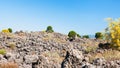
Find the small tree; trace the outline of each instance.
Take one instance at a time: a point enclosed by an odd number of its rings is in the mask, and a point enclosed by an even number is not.
[[[78,34],[77,33],[77,37],[81,38],[82,37]]]
[[[89,35],[85,35],[81,38],[89,38]]]
[[[68,34],[69,38],[70,41],[75,40],[75,38],[77,35],[78,34],[74,31],[70,31]]]
[[[2,32],[5,33],[10,33],[8,29],[3,29]]]
[[[97,32],[95,35],[95,38],[98,39],[102,39],[103,38],[103,34],[101,32]]]
[[[54,29],[53,31],[52,26],[48,26],[46,30],[46,32],[50,33],[54,32]]]
[[[114,20],[110,18],[108,20],[109,25],[108,26],[105,30],[105,39],[106,39],[109,44],[110,42],[110,46],[113,48],[118,49],[120,50],[120,19]]]
[[[8,28],[9,32],[12,33],[12,29],[10,28]]]

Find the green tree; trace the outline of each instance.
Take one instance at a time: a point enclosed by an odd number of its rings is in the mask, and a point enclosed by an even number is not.
[[[54,31],[52,27],[53,26],[48,26],[46,30],[46,32],[50,33],[54,32]]]
[[[89,35],[85,35],[81,38],[89,38]]]
[[[103,34],[101,32],[97,32],[95,35],[95,38],[98,39],[102,39],[103,38]]]
[[[8,28],[9,32],[12,33],[12,29],[10,28]]]
[[[70,31],[68,34],[69,38],[70,41],[75,40],[75,38],[77,35],[78,34],[74,31]]]
[[[81,38],[82,37],[78,34],[77,33],[77,37]]]

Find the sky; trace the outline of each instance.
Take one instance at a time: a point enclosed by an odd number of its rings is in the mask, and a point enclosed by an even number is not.
[[[104,19],[110,17],[115,19],[120,17],[120,0],[0,0],[0,30],[8,28],[12,28],[14,32],[15,31],[21,31],[19,30],[28,31],[41,31],[46,30],[46,27],[50,25],[51,26],[52,26],[54,31],[57,32],[61,33],[66,34],[70,31],[73,30],[80,34],[81,35],[90,34],[94,34],[97,32],[99,32],[104,31],[104,30],[107,26],[108,23]]]

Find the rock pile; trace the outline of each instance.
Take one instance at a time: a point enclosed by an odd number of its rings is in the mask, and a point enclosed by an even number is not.
[[[80,38],[78,38],[72,42],[69,41],[67,35],[64,35],[59,33],[55,33],[37,32],[33,32],[27,33],[29,32],[24,32],[20,31],[13,34],[10,34],[0,33],[0,49],[4,49],[6,50],[6,54],[2,55],[1,53],[0,56],[0,66],[5,63],[10,62],[12,62],[18,64],[18,67],[21,68],[120,68],[120,64],[119,60],[111,61],[107,61],[103,58],[97,58],[90,62],[89,55],[91,56],[91,54],[87,53],[86,52],[86,48],[89,46],[95,46],[97,47],[99,43],[103,42],[104,44],[104,41],[100,40]],[[92,52],[94,53],[96,50]]]

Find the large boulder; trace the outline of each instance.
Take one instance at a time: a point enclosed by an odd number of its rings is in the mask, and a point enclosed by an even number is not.
[[[3,63],[7,62],[7,59],[4,58],[3,55],[0,54],[0,64]]]
[[[71,51],[67,51],[66,56],[64,60],[61,65],[62,68],[80,68],[81,67],[81,63],[84,56],[83,56],[82,52],[74,49],[69,50]]]

